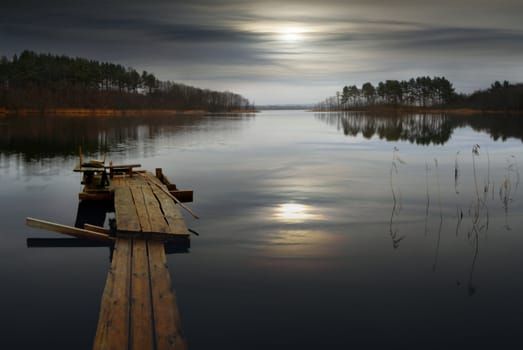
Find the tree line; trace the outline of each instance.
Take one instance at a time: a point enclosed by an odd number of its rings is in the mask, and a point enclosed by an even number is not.
[[[424,76],[401,81],[395,80],[388,80],[378,83],[375,87],[371,82],[363,83],[360,89],[355,85],[346,86],[334,96],[329,97],[316,105],[315,109],[320,111],[339,110],[349,110],[372,107],[408,107],[431,108],[473,108],[485,110],[491,110],[522,111],[523,105],[523,84],[511,84],[506,81],[504,83],[496,82],[487,90],[479,90],[469,95],[456,93],[452,83],[444,77],[432,77]]]
[[[459,103],[472,108],[476,108],[484,110],[496,110],[510,112],[512,111],[517,112],[523,111],[523,83],[512,84],[507,81],[502,82],[496,81],[487,89],[482,90],[478,90],[468,96],[460,96],[460,100]]]
[[[228,91],[222,92],[203,89],[169,81],[161,81],[152,73],[145,71],[140,73],[134,69],[117,64],[81,58],[74,58],[63,55],[39,54],[32,51],[24,51],[19,55],[15,55],[10,59],[4,56],[0,58],[0,107],[8,109],[33,108],[37,109],[56,108],[129,109],[169,109],[184,110],[195,109],[216,112],[240,110],[253,110],[254,106],[243,96]]]

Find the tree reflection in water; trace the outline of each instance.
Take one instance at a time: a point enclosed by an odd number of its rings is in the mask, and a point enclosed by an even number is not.
[[[423,145],[434,144],[441,145],[445,143],[449,140],[452,133],[453,127],[451,119],[444,114],[423,114],[401,115],[375,115],[362,112],[343,112],[338,113],[320,113],[316,114],[317,118],[331,124],[336,125],[338,129],[342,129],[344,134],[350,136],[355,136],[361,133],[365,138],[369,139],[375,135],[382,139],[389,141],[397,141],[402,140]]]
[[[486,115],[482,114],[470,115],[453,115],[449,113],[436,113],[414,114],[358,112],[315,113],[316,118],[334,126],[348,136],[355,136],[361,133],[363,137],[369,139],[376,135],[381,139],[388,141],[407,141],[419,145],[443,145],[450,140],[454,129],[468,126],[477,131],[487,132],[495,140],[505,140],[510,137],[516,138],[523,141],[523,125],[518,117],[509,115]]]

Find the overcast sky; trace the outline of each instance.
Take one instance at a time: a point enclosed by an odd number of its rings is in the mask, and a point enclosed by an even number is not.
[[[121,0],[117,1],[99,0],[80,1],[60,0],[2,0],[0,28],[0,55],[11,56],[26,49],[114,62],[152,72],[161,80],[171,80],[201,87],[238,92],[258,104],[316,103],[347,85],[377,82],[388,79],[407,79],[421,75],[446,76],[461,93],[487,87],[495,80],[523,81],[523,0],[344,0],[280,0],[276,1],[220,0]]]

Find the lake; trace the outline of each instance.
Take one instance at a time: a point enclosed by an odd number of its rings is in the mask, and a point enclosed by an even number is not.
[[[79,117],[0,117],[0,214],[1,228],[0,261],[2,323],[0,349],[91,349],[95,332],[101,298],[110,261],[110,250],[105,247],[28,247],[28,238],[62,238],[57,234],[25,227],[25,217],[29,216],[74,226],[79,210],[80,175],[72,171],[78,160],[78,146],[82,146],[85,158],[110,160],[116,163],[139,163],[148,171],[162,166],[164,174],[181,189],[194,189],[195,202],[188,204],[201,220],[185,215],[188,227],[198,232],[188,253],[167,256],[189,349],[424,349],[521,348],[523,340],[520,334],[523,323],[523,186],[520,182],[523,162],[523,124],[517,116],[479,116],[419,115],[391,116],[350,113],[317,114],[303,111],[268,111],[253,115],[85,118]]]

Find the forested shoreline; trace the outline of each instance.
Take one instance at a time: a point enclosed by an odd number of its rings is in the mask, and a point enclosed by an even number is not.
[[[388,80],[378,83],[375,87],[371,82],[363,83],[360,89],[355,85],[344,86],[342,90],[337,92],[336,96],[332,96],[315,105],[314,109],[318,111],[359,110],[393,109],[398,110],[414,110],[455,109],[467,109],[484,111],[523,112],[523,83],[512,84],[507,81],[502,82],[496,81],[487,89],[475,91],[471,94],[456,93],[452,83],[444,77],[432,77],[425,76],[400,81],[396,80]]]
[[[180,111],[195,110],[214,112],[253,111],[254,107],[249,100],[238,94],[226,91],[222,92],[199,88],[169,81],[161,81],[152,73],[145,71],[140,73],[134,69],[117,64],[62,55],[42,54],[24,50],[20,55],[15,55],[10,59],[4,56],[0,58],[0,109],[7,111],[35,110],[40,111],[63,109],[76,110],[172,110]]]

